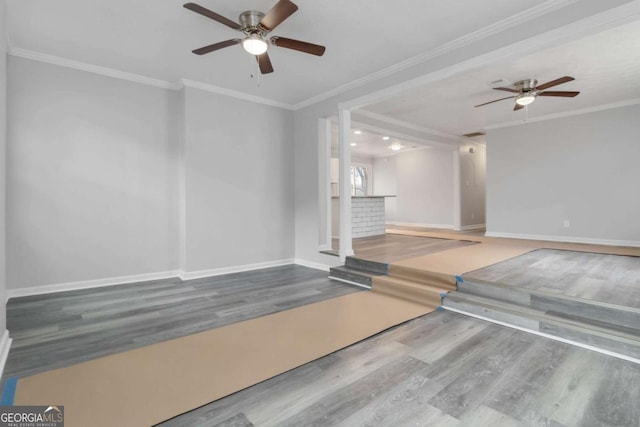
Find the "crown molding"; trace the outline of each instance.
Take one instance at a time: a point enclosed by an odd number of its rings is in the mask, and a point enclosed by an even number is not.
[[[180,81],[181,86],[186,87],[194,88],[209,92],[223,95],[256,103],[293,111],[295,108],[293,105],[245,93],[209,84],[182,78]]]
[[[590,107],[557,113],[527,119],[526,121],[520,120],[501,123],[484,127],[485,130],[492,130],[516,126],[524,125],[531,123],[539,122],[587,114],[602,111],[637,105],[640,105],[640,97],[632,99]]]
[[[182,79],[176,82],[171,82],[137,74],[131,73],[116,69],[100,66],[25,49],[12,47],[8,44],[7,54],[12,56],[36,61],[96,74],[155,87],[171,90],[180,90],[184,87],[190,87],[206,91],[256,103],[291,110],[295,109],[292,105],[253,95],[187,79]]]
[[[99,66],[87,63],[38,52],[16,47],[10,47],[8,54],[13,56],[50,64],[83,71],[147,85],[167,89],[178,89],[177,84],[166,81],[111,68]]]
[[[332,97],[375,81],[443,55],[465,46],[499,33],[580,1],[580,0],[548,0],[542,3],[517,14],[443,44],[431,50],[373,73],[367,75],[337,87],[331,90],[307,99],[294,105],[294,109],[298,110],[328,99]]]

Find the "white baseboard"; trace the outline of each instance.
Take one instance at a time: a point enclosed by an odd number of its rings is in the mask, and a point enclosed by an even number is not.
[[[9,353],[12,341],[12,340],[9,336],[9,331],[5,329],[1,338],[0,339],[0,376],[2,376]]]
[[[275,267],[294,264],[295,263],[294,259],[284,259],[282,260],[278,260],[258,263],[235,266],[218,268],[206,270],[202,270],[190,272],[181,272],[179,276],[182,280],[188,280],[208,277],[212,277],[227,274],[250,271],[259,269]]]
[[[324,264],[306,260],[300,259],[295,259],[295,264],[298,265],[306,267],[324,271],[329,273],[329,271],[331,267],[332,266]]]
[[[624,240],[616,240],[593,238],[587,238],[567,236],[558,236],[538,235],[492,232],[487,231],[484,236],[489,237],[534,240],[557,242],[577,243],[598,245],[613,246],[640,247],[640,241]]]
[[[18,289],[7,289],[7,299],[21,297],[84,289],[112,286],[140,282],[180,277],[180,271],[166,271],[162,272],[125,276],[72,282],[30,287]]]
[[[448,229],[452,229],[454,228],[453,224],[435,224],[417,223],[401,222],[393,221],[389,221],[385,223],[388,226],[397,226],[418,227],[427,228]]]
[[[461,228],[462,231],[467,231],[472,230],[481,229],[486,227],[486,224],[477,224],[473,225],[469,225],[463,226]]]

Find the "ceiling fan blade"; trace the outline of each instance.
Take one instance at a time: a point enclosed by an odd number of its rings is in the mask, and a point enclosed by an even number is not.
[[[265,53],[261,55],[257,55],[256,57],[260,70],[262,74],[268,74],[273,72],[274,70],[271,63],[268,53]]]
[[[231,39],[224,41],[209,45],[192,51],[194,54],[201,55],[215,51],[221,49],[235,45],[240,43],[242,41],[239,39]]]
[[[515,96],[511,96],[503,98],[502,98],[488,102],[474,106],[477,107],[478,107],[486,105],[500,101],[504,100],[509,99],[515,98]]]
[[[546,91],[538,94],[538,96],[543,96],[562,97],[574,97],[576,96],[581,92],[577,91]]]
[[[523,109],[524,107],[525,106],[516,103],[514,107],[513,111],[517,111]]]
[[[182,6],[194,12],[214,20],[236,30],[240,30],[242,27],[237,23],[210,10],[203,7],[197,4],[193,3],[187,3]]]
[[[499,90],[506,91],[514,93],[519,93],[519,91],[513,88],[503,87],[495,87],[494,90]]]
[[[274,36],[270,40],[273,45],[298,51],[319,56],[322,56],[325,52],[326,48],[323,46],[310,43],[293,39],[286,38],[282,37]]]
[[[279,0],[279,2],[264,16],[260,22],[260,26],[266,30],[271,31],[274,29],[284,21],[290,16],[298,10],[298,6],[293,3],[289,0]]]
[[[544,90],[551,87],[566,83],[575,80],[573,77],[567,76],[565,76],[560,78],[546,83],[541,85],[536,86],[535,90]]]

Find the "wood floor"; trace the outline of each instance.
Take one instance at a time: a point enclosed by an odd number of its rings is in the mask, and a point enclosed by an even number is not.
[[[24,376],[195,333],[240,321],[359,291],[361,289],[328,280],[326,272],[298,266],[287,266],[187,281],[175,279],[11,299],[7,306],[7,325],[13,341],[3,376]]]
[[[512,426],[638,426],[640,422],[640,366],[604,355],[450,312],[435,312],[330,355],[161,424],[165,427],[228,426],[469,426],[477,427]]]
[[[436,312],[414,320],[247,389],[165,422],[162,426],[365,426],[640,426],[640,366],[604,355],[449,312]],[[203,280],[178,283],[164,281],[11,300],[7,318],[15,340],[5,374],[23,375],[57,367],[335,296],[358,291],[350,286],[326,280],[326,273],[299,267],[282,267]]]
[[[636,308],[640,308],[640,257],[578,252],[548,249],[540,249],[464,275],[466,277],[501,283],[518,287],[538,290]]]
[[[373,261],[390,263],[401,260],[429,254],[460,247],[476,244],[477,243],[461,240],[452,240],[432,238],[389,234],[384,235],[353,239],[353,249],[356,257],[362,259]]]

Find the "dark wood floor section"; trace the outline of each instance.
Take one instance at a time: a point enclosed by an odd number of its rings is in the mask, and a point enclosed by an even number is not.
[[[464,277],[479,279],[529,289],[544,291],[563,295],[610,303],[629,307],[640,308],[640,257],[603,254],[546,249],[541,249],[465,274]]]
[[[297,266],[287,266],[187,281],[173,279],[12,299],[7,304],[7,322],[13,342],[3,376],[24,376],[179,337],[303,305],[360,291],[360,289],[327,279],[327,272]]]

